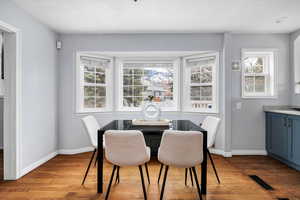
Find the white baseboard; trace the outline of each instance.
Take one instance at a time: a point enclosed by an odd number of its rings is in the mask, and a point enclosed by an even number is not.
[[[54,153],[51,153],[39,160],[35,162],[21,170],[21,174],[20,178],[21,177],[25,175],[35,169],[41,165],[45,163],[56,156],[59,153],[55,152],[52,152]]]
[[[231,157],[235,155],[267,155],[267,151],[265,150],[253,150],[249,149],[237,150],[233,150],[230,152],[226,152],[223,150],[213,148],[209,150],[211,151],[210,152],[214,154],[221,155],[225,157]]]
[[[249,150],[245,149],[247,150],[232,150],[232,155],[267,155],[267,151],[265,150],[255,150],[247,149]]]
[[[84,148],[74,149],[62,149],[58,150],[58,154],[69,155],[77,154],[87,152],[93,151],[94,149],[94,147],[82,147]]]
[[[221,155],[224,157],[232,157],[232,153],[230,152],[226,152],[223,150],[212,148],[210,149],[210,153],[214,154]]]

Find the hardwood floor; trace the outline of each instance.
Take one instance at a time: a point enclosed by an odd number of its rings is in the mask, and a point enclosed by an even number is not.
[[[276,199],[276,197],[285,197],[295,200],[300,198],[300,173],[287,167],[279,162],[267,157],[261,156],[241,156],[230,158],[225,158],[218,156],[213,156],[222,182],[219,186],[210,165],[208,171],[208,193],[204,199],[211,200],[261,200]],[[46,200],[54,199],[61,200],[86,200],[103,199],[103,195],[96,195],[96,168],[92,168],[86,182],[85,186],[81,186],[81,182],[90,157],[91,153],[84,153],[82,154],[66,156],[61,154],[22,178],[16,181],[0,181],[0,200],[14,200],[16,199],[29,200],[41,199]],[[143,195],[138,168],[134,167],[121,168],[120,175],[120,184],[112,186],[110,197],[111,200],[125,200],[143,199]],[[185,199],[190,200],[198,199],[196,188],[191,186],[190,181],[188,187],[184,187],[184,169],[170,168],[164,199],[181,200]],[[157,181],[159,169],[159,165],[156,160],[152,160],[149,165],[149,170],[152,184],[147,187],[148,199],[150,200],[159,199],[159,194],[160,190]],[[247,176],[249,174],[256,174],[262,178],[275,188],[275,191],[271,192],[264,190]],[[105,191],[111,172],[112,166],[105,162],[104,171]]]
[[[0,181],[3,180],[3,151],[4,150],[0,149]]]

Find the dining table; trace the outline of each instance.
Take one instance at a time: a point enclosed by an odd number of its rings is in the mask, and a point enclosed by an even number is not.
[[[162,135],[165,130],[193,131],[198,131],[202,132],[203,136],[203,152],[199,152],[199,157],[202,157],[203,153],[203,161],[201,164],[201,193],[205,195],[207,192],[207,131],[202,128],[189,120],[172,120],[166,125],[154,125],[150,126],[136,125],[130,120],[113,120],[98,130],[98,150],[97,173],[97,193],[103,193],[103,176],[104,174],[103,169],[104,157],[103,150],[104,152],[103,141],[103,136],[106,130],[139,130],[143,133],[147,145],[147,140],[153,151],[151,151],[151,156],[157,155],[155,149],[158,149],[158,145],[160,141]]]

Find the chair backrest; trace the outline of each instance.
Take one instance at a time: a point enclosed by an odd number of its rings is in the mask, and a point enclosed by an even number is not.
[[[164,132],[159,149],[158,156],[159,161],[166,165],[188,168],[195,166],[203,162],[203,134],[198,131],[184,131],[168,130]]]
[[[141,131],[135,130],[107,130],[104,135],[106,144],[105,155],[107,160],[113,164],[120,166],[134,166],[141,165],[150,160],[150,153],[147,153],[147,149],[144,137]]]
[[[205,129],[207,132],[207,147],[209,148],[213,146],[215,142],[216,135],[219,127],[220,121],[221,121],[220,118],[215,117],[211,116],[209,116],[205,118],[201,126],[201,128]]]
[[[100,126],[97,121],[95,117],[93,116],[87,116],[83,118],[82,117],[82,121],[86,130],[87,134],[88,133],[90,140],[91,144],[96,148],[97,148],[97,137],[98,131],[100,128]]]

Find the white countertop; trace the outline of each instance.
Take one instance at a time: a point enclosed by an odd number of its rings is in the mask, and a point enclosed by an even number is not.
[[[300,116],[300,111],[294,110],[290,108],[293,106],[264,106],[264,112],[280,113],[281,114],[296,115]]]

